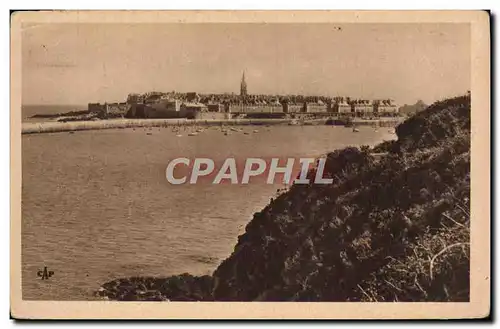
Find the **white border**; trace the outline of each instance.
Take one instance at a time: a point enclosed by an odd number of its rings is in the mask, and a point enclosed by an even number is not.
[[[139,2],[122,1],[111,4],[96,0],[64,2],[51,0],[42,2],[36,1],[9,1],[5,1],[1,3],[4,22],[3,22],[0,37],[4,46],[1,51],[3,69],[2,72],[9,72],[10,67],[9,54],[9,42],[10,34],[8,17],[6,13],[9,8],[24,9],[40,8],[55,9],[120,9],[117,4],[129,9],[248,9],[475,9],[492,8],[494,12],[498,12],[499,1],[486,1],[478,0],[471,2],[429,1],[423,0],[416,2],[387,1],[381,0],[375,2],[369,1],[359,1],[353,0],[343,3],[326,2],[314,0],[302,1],[294,3],[290,1],[276,1],[270,0],[257,2],[241,1],[237,0],[228,2],[213,0],[209,2],[186,0],[179,3],[172,2],[166,7],[157,7],[161,2],[143,0]],[[3,184],[0,197],[0,206],[3,216],[1,231],[4,235],[2,241],[2,256],[5,264],[9,258],[9,226],[10,190],[8,184]],[[10,328],[14,323],[8,319],[7,313],[10,307],[8,294],[9,288],[9,271],[0,271],[4,293],[1,304],[4,316],[2,318]],[[0,120],[0,147],[4,155],[9,154],[9,120]],[[9,75],[4,73],[2,83],[4,111],[9,111]],[[2,182],[8,182],[10,178],[10,173],[8,156],[4,156],[0,163],[1,167]],[[500,198],[497,194],[494,204],[500,204]],[[78,324],[85,326],[90,325],[94,327],[96,323]],[[499,123],[500,117],[496,115],[495,125]],[[498,34],[496,32],[494,42],[498,42]],[[500,230],[497,223],[495,234]],[[71,327],[68,323],[60,327]],[[428,327],[437,327],[428,323]],[[498,85],[492,92],[497,92]],[[497,138],[495,138],[496,145],[499,145]],[[498,262],[498,252],[495,260]],[[176,327],[179,325],[169,324]]]

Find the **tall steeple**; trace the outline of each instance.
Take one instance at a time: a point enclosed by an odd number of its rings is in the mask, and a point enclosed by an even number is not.
[[[245,79],[245,73],[243,70],[243,73],[240,88],[240,96],[247,96],[247,85]]]

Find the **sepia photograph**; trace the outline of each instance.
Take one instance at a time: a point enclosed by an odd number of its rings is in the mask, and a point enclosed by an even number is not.
[[[11,313],[16,318],[465,318],[488,316],[490,304],[490,229],[489,154],[490,100],[489,13],[479,11],[407,12],[108,12],[15,12],[11,26]]]

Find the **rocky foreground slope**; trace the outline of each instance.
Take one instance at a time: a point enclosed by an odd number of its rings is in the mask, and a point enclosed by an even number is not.
[[[470,183],[470,96],[463,96],[435,103],[395,128],[399,140],[380,144],[374,149],[353,147],[333,152],[328,155],[325,173],[335,179],[332,185],[295,185],[287,192],[274,199],[250,221],[230,256],[219,265],[212,276],[196,277],[187,274],[166,278],[136,278],[118,279],[104,284],[97,292],[98,296],[116,300],[283,301],[467,301],[469,297],[469,205]],[[387,155],[377,160],[370,154],[374,152],[386,151]]]

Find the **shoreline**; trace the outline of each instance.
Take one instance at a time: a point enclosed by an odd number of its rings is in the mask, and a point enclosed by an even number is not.
[[[296,119],[287,118],[285,119],[208,119],[204,120],[188,119],[112,119],[92,121],[78,121],[62,122],[54,121],[32,122],[22,122],[21,127],[21,134],[31,134],[44,133],[65,132],[89,130],[116,129],[152,127],[193,126],[217,126],[228,125],[232,126],[241,125],[326,125],[327,119],[322,119],[308,120],[298,124]],[[372,125],[379,124],[385,126],[395,126],[401,122],[400,118],[395,119],[362,120],[354,120],[353,123],[357,125]]]
[[[22,122],[22,134],[25,134],[63,132],[89,130],[114,129],[153,127],[191,126],[236,125],[256,125],[287,124],[293,121],[290,119],[242,119],[216,120],[212,119],[208,120],[182,119],[111,119],[109,120],[87,121],[55,122],[53,121],[47,122]]]

